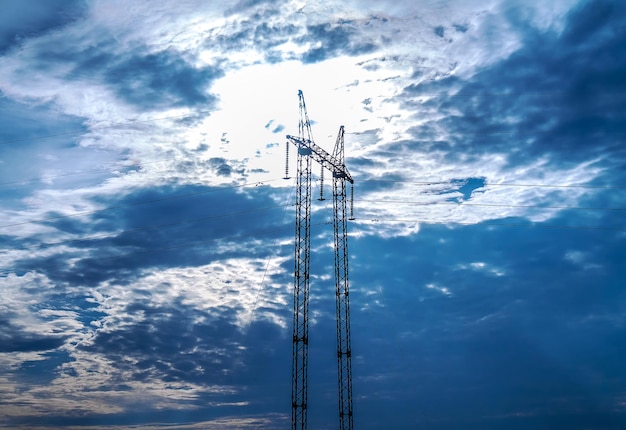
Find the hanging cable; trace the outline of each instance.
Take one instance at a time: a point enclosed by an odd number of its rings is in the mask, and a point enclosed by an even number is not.
[[[354,213],[354,184],[351,184],[350,193],[351,191],[350,202],[350,215],[348,219],[351,220],[355,220]]]
[[[288,180],[286,179],[290,179],[289,176],[289,143],[287,140],[285,143],[285,175],[283,179]]]
[[[320,196],[318,200],[320,201],[324,201],[325,199],[323,194],[324,188],[324,169],[323,165],[321,165],[320,174]]]

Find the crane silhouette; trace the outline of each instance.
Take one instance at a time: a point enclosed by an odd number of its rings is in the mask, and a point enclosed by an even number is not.
[[[328,169],[332,174],[333,185],[334,235],[334,261],[335,275],[338,378],[339,428],[343,430],[353,429],[351,350],[350,337],[350,311],[349,298],[347,220],[353,219],[353,180],[345,165],[344,152],[344,127],[340,126],[333,153],[328,153],[314,142],[303,93],[299,90],[299,136],[287,135],[286,158],[288,162],[289,141],[297,147],[295,248],[294,269],[293,336],[292,363],[292,430],[303,430],[307,428],[308,384],[308,321],[309,301],[311,202],[311,174],[312,162],[315,161],[321,166],[320,199],[323,199],[323,172]],[[350,218],[347,217],[347,203],[346,182],[351,183]],[[288,178],[288,163],[285,170]]]

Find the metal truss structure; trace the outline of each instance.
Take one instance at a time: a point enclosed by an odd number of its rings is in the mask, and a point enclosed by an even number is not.
[[[341,430],[353,430],[352,387],[348,261],[347,220],[353,218],[353,192],[351,192],[350,211],[350,218],[347,218],[347,203],[346,182],[354,183],[344,161],[344,126],[340,127],[333,153],[329,153],[314,143],[303,93],[298,91],[300,115],[298,136],[287,135],[287,149],[291,141],[297,149],[296,196],[296,215],[294,275],[292,375],[292,430],[303,430],[307,428],[308,385],[308,320],[311,242],[310,238],[311,218],[311,175],[312,161],[316,161],[321,167],[320,199],[323,199],[323,173],[325,169],[332,173],[333,183],[334,235],[336,298],[337,350],[338,366],[339,420]],[[286,178],[289,170],[286,166]]]

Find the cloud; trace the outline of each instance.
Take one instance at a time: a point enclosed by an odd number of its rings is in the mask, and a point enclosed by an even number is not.
[[[302,61],[305,63],[316,63],[340,55],[358,55],[370,53],[377,49],[376,43],[370,42],[362,41],[362,35],[352,26],[350,21],[340,21],[336,23],[328,23],[312,25],[308,25],[306,34],[300,41],[300,43],[309,42],[314,46],[303,54]]]
[[[438,126],[451,133],[448,142],[457,154],[493,152],[506,153],[513,146],[513,156],[508,162],[512,164],[522,164],[529,158],[554,153],[563,164],[601,156],[616,149],[613,143],[623,135],[621,114],[624,103],[621,75],[623,64],[613,59],[621,57],[624,32],[619,30],[624,12],[621,7],[605,2],[589,2],[582,11],[571,14],[564,32],[560,34],[524,27],[524,46],[502,62],[485,69],[466,82],[452,75],[432,82],[424,82],[405,88],[406,103],[416,106],[415,101],[436,93],[438,98],[431,101],[443,114],[440,119],[428,124],[436,131]],[[578,43],[569,36],[570,31],[587,41],[583,44]],[[587,144],[590,140],[606,142],[607,147]],[[603,18],[601,27],[595,21]],[[609,111],[611,115],[597,115]],[[593,14],[584,11],[593,8]],[[612,16],[606,9],[614,10]],[[450,91],[447,95],[441,92]]]
[[[227,244],[236,241],[253,243],[258,238],[265,239],[282,222],[284,207],[272,203],[259,206],[258,200],[252,200],[236,189],[225,190],[192,186],[156,188],[132,192],[120,199],[113,196],[106,198],[106,206],[113,209],[89,212],[83,217],[49,217],[55,213],[47,214],[42,218],[50,218],[44,225],[71,234],[63,242],[39,252],[24,253],[18,248],[12,270],[22,272],[37,269],[45,273],[54,280],[87,283],[98,283],[108,279],[127,279],[125,283],[141,270],[150,267],[173,267],[198,265],[233,253]],[[256,187],[253,192],[257,198],[264,194],[268,198],[273,195],[270,188]],[[221,159],[215,166],[218,171],[226,169]],[[152,216],[146,218],[146,211],[149,206]],[[97,206],[101,207],[104,202],[101,195]],[[257,254],[253,246],[249,253]],[[252,215],[254,223],[247,222]]]
[[[117,96],[119,100],[149,111],[180,107],[190,107],[202,105],[206,108],[211,107],[218,99],[207,92],[213,81],[223,76],[223,72],[218,66],[208,66],[198,67],[187,61],[183,53],[172,48],[144,54],[139,52],[128,52],[120,53],[120,43],[108,36],[98,40],[96,47],[79,44],[73,48],[73,52],[60,48],[58,43],[40,42],[40,46],[32,48],[36,53],[30,52],[33,64],[40,68],[45,68],[63,75],[69,79],[93,81],[97,79]],[[70,71],[66,71],[69,65]]]
[[[227,16],[232,14],[241,13],[249,9],[257,7],[262,5],[275,4],[277,0],[239,0],[233,7],[229,8],[224,12]]]
[[[0,146],[2,180],[35,179],[7,187],[2,194],[2,270],[0,402],[5,426],[125,426],[149,422],[175,427],[256,426],[281,428],[288,420],[293,231],[292,182],[284,182],[284,135],[297,129],[297,89],[304,89],[318,144],[330,149],[340,123],[346,124],[346,161],[356,180],[356,221],[349,224],[354,386],[360,422],[373,428],[419,426],[465,428],[558,427],[572,428],[572,417],[604,417],[607,427],[620,427],[619,384],[624,322],[620,301],[623,242],[623,191],[613,188],[626,180],[620,143],[623,139],[623,6],[615,2],[585,2],[566,15],[573,2],[318,2],[303,6],[298,2],[244,1],[227,6],[195,1],[128,4],[115,0],[89,3],[80,19],[32,25],[31,36],[8,48],[0,65],[1,139],[20,142]],[[336,402],[335,301],[330,202],[313,202],[310,338],[312,427],[332,426]],[[415,408],[404,407],[408,392]]]
[[[1,1],[0,6],[3,12],[0,22],[0,55],[4,54],[9,50],[18,46],[25,39],[40,36],[51,31],[61,28],[81,18],[85,12],[84,4],[80,1],[46,0],[36,0],[20,4],[9,1]]]
[[[215,103],[217,97],[208,95],[206,91],[212,81],[224,75],[218,68],[207,68],[198,70],[173,53],[165,51],[141,57],[135,57],[109,67],[105,73],[106,80],[115,90],[119,97],[128,102],[139,106],[145,109],[161,109],[165,107],[194,106],[201,105],[206,108]]]
[[[59,424],[69,425],[87,412],[95,419],[96,414],[130,416],[138,411],[169,410],[171,414],[184,410],[194,411],[198,420],[223,415],[250,403],[242,398],[244,389],[255,403],[265,403],[274,409],[281,392],[289,388],[280,384],[273,390],[268,390],[269,378],[288,365],[288,348],[281,334],[286,325],[286,295],[284,273],[276,271],[284,262],[284,256],[270,260],[244,259],[225,260],[193,268],[145,270],[134,281],[119,283],[113,279],[91,286],[75,283],[62,294],[50,293],[36,295],[29,293],[23,281],[34,276],[15,277],[15,291],[37,304],[39,310],[9,314],[5,327],[20,325],[28,328],[21,332],[21,343],[7,339],[12,346],[13,370],[5,372],[2,387],[10,392],[3,400],[3,407],[12,423],[19,422],[19,416],[31,415],[30,424],[44,417],[63,417]],[[55,337],[64,340],[53,345],[37,333],[47,326],[65,335]],[[43,394],[59,400],[50,403],[50,410],[30,411],[30,405],[39,405],[38,396]],[[89,399],[94,391],[100,393],[96,405]],[[49,376],[48,384],[34,376],[39,373]],[[0,358],[5,364],[8,357],[4,353]],[[14,309],[27,309],[28,303]],[[11,329],[10,333],[19,334],[19,330]],[[215,406],[207,411],[206,404]],[[77,313],[63,310],[76,309]]]
[[[56,349],[64,343],[66,338],[58,336],[44,336],[26,332],[22,332],[19,328],[14,326],[9,320],[2,320],[0,323],[0,330],[2,341],[2,347],[0,347],[0,353],[13,352],[22,352],[45,351]]]
[[[132,325],[118,324],[99,331],[93,339],[90,346],[83,347],[88,351],[103,354],[119,364],[120,370],[129,370],[133,375],[132,380],[161,379],[167,382],[174,381],[194,382],[201,378],[214,384],[224,383],[223,377],[228,373],[237,371],[239,359],[235,355],[238,351],[235,336],[236,326],[231,322],[214,317],[210,318],[199,312],[190,313],[179,303],[157,308],[139,303],[133,303],[124,311],[137,316]],[[219,363],[223,363],[224,368],[220,369]]]
[[[395,123],[407,125],[400,136],[388,136],[383,127],[373,132],[380,142],[359,148],[357,158],[349,160],[356,168],[357,176],[373,180],[389,181],[384,188],[394,191],[395,198],[406,203],[430,204],[433,193],[451,193],[458,177],[481,178],[485,185],[480,192],[463,196],[468,204],[455,209],[439,205],[415,207],[396,212],[393,206],[383,208],[356,202],[356,211],[362,218],[381,220],[386,218],[472,222],[486,215],[501,218],[508,216],[524,216],[537,221],[547,221],[559,211],[540,210],[537,206],[577,206],[587,193],[583,188],[506,188],[489,184],[510,183],[569,186],[588,183],[617,184],[622,178],[623,157],[618,143],[624,139],[626,102],[623,89],[621,53],[625,44],[621,23],[625,15],[624,8],[613,2],[588,2],[570,14],[562,27],[537,28],[513,20],[509,23],[518,31],[521,46],[504,59],[484,66],[468,78],[453,71],[433,78],[416,73],[412,84],[406,85],[400,94],[389,102],[398,104],[404,114]],[[364,200],[385,200],[382,193],[370,192],[368,183],[363,191],[367,196]],[[410,222],[398,228],[388,227],[389,231],[411,233]],[[410,185],[413,172],[419,172],[415,186]],[[572,31],[586,43],[572,41]],[[593,13],[584,12],[589,8],[598,9]],[[481,204],[491,209],[481,212]],[[380,222],[374,231],[382,231]]]

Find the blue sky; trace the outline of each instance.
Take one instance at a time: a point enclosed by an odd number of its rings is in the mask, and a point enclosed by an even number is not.
[[[626,253],[626,5],[614,0],[568,1],[316,1],[244,0],[237,2],[0,0],[0,323],[0,428],[154,429],[288,428],[290,423],[291,329],[295,182],[284,179],[285,134],[298,132],[298,89],[304,92],[317,144],[330,151],[340,125],[345,125],[346,163],[355,181],[355,219],[349,226],[355,426],[366,429],[626,429],[626,300],[623,269]],[[331,203],[313,201],[312,228],[309,427],[336,428],[337,405]]]

